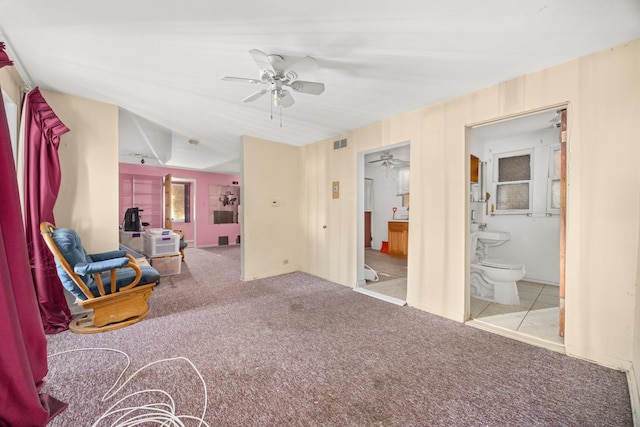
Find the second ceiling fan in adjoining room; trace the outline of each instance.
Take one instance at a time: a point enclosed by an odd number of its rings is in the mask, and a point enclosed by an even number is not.
[[[384,153],[380,155],[380,159],[378,160],[369,161],[368,163],[371,164],[379,163],[381,167],[389,169],[402,166],[409,166],[409,161],[399,159],[395,159],[393,155],[389,151],[385,151]]]

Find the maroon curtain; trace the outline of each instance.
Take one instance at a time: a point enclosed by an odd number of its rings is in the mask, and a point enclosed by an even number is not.
[[[0,42],[0,68],[7,66],[13,65],[13,63],[10,59],[5,51],[5,44],[2,42]]]
[[[47,395],[39,393],[44,383],[43,380],[48,371],[46,339],[40,318],[37,301],[31,275],[20,206],[16,174],[3,99],[0,91],[0,207],[0,289],[0,426],[45,426],[50,418],[64,409],[66,405]],[[0,42],[0,67],[11,64],[3,51],[4,46]]]
[[[58,277],[53,257],[41,236],[39,227],[41,222],[46,221],[55,224],[53,209],[59,192],[61,177],[58,149],[61,135],[70,131],[56,115],[43,97],[37,87],[26,96],[24,104],[24,131],[25,169],[24,174],[25,184],[24,188],[25,196],[25,226],[29,256],[32,263],[32,274],[45,333],[56,333],[66,330],[72,317],[65,298],[62,285]]]

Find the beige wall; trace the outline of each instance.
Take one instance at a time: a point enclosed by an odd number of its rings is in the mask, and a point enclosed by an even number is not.
[[[118,232],[119,223],[118,212],[118,107],[69,95],[48,91],[41,92],[60,119],[66,124],[70,131],[62,136],[59,153],[62,175],[61,187],[54,211],[57,226],[74,228],[82,238],[83,244],[90,253],[117,249],[119,237]]]
[[[243,261],[242,265],[241,280],[248,280],[288,273],[299,270],[299,245],[300,237],[299,193],[298,182],[300,173],[298,148],[252,137],[243,137],[242,144],[243,153],[242,178],[243,187],[241,196],[240,215],[242,242],[241,248]]]
[[[349,148],[333,151],[333,138],[300,148],[300,219],[300,270],[349,286],[354,286],[357,278],[357,160],[359,152],[408,140],[411,144],[411,220],[409,246],[409,269],[407,303],[411,306],[461,322],[468,318],[468,253],[467,248],[468,153],[464,134],[467,126],[566,104],[569,117],[566,278],[566,351],[570,355],[620,369],[630,369],[639,340],[634,338],[640,218],[640,145],[637,138],[640,132],[640,40],[597,53],[396,117],[348,133]],[[292,231],[292,222],[271,226],[270,236]],[[331,181],[340,180],[340,200],[331,199]],[[245,145],[245,157],[253,158],[258,147]],[[261,151],[267,159],[277,159],[277,154]],[[267,249],[269,241],[252,243]],[[247,201],[254,194],[247,185]],[[247,266],[255,261],[245,256]],[[246,235],[245,242],[253,241],[252,236]],[[268,272],[267,267],[255,271]]]
[[[118,244],[118,122],[118,107],[60,93],[42,90],[42,94],[58,116],[72,130],[62,136],[59,151],[62,174],[61,188],[54,211],[57,225],[72,227],[78,230],[88,251],[95,252],[117,248]],[[0,87],[21,107],[23,82],[14,67],[5,67],[0,70]]]
[[[13,102],[17,104],[19,109],[20,109],[22,99],[21,96],[21,88],[24,83],[20,77],[16,70],[13,66],[6,66],[0,69],[0,86],[4,91],[10,97]]]

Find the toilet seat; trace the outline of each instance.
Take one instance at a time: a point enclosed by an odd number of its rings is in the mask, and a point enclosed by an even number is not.
[[[480,260],[480,265],[488,267],[495,268],[510,270],[519,270],[524,269],[524,265],[510,264],[502,260],[498,259],[487,259]]]

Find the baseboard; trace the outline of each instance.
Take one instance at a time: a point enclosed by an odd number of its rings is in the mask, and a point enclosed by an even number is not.
[[[480,329],[522,342],[551,350],[559,353],[566,354],[566,350],[564,346],[560,344],[542,339],[538,337],[533,336],[509,329],[504,328],[485,322],[480,319],[474,319],[466,322],[464,324]]]
[[[427,304],[423,304],[418,301],[412,299],[407,296],[407,305],[414,308],[457,322],[464,323],[464,318],[462,313],[456,313],[445,310],[440,307],[432,306]]]
[[[637,379],[633,365],[628,369],[626,370],[627,380],[629,391],[633,422],[634,426],[640,426],[640,397]]]
[[[521,280],[523,281],[537,284],[554,286],[559,287],[559,283],[557,282],[548,281],[541,279],[532,278],[524,276]]]
[[[236,246],[240,246],[242,245],[237,243],[233,242],[235,243],[230,243],[227,245],[210,244],[202,245],[198,245],[197,247],[198,249],[215,248],[229,247]]]

